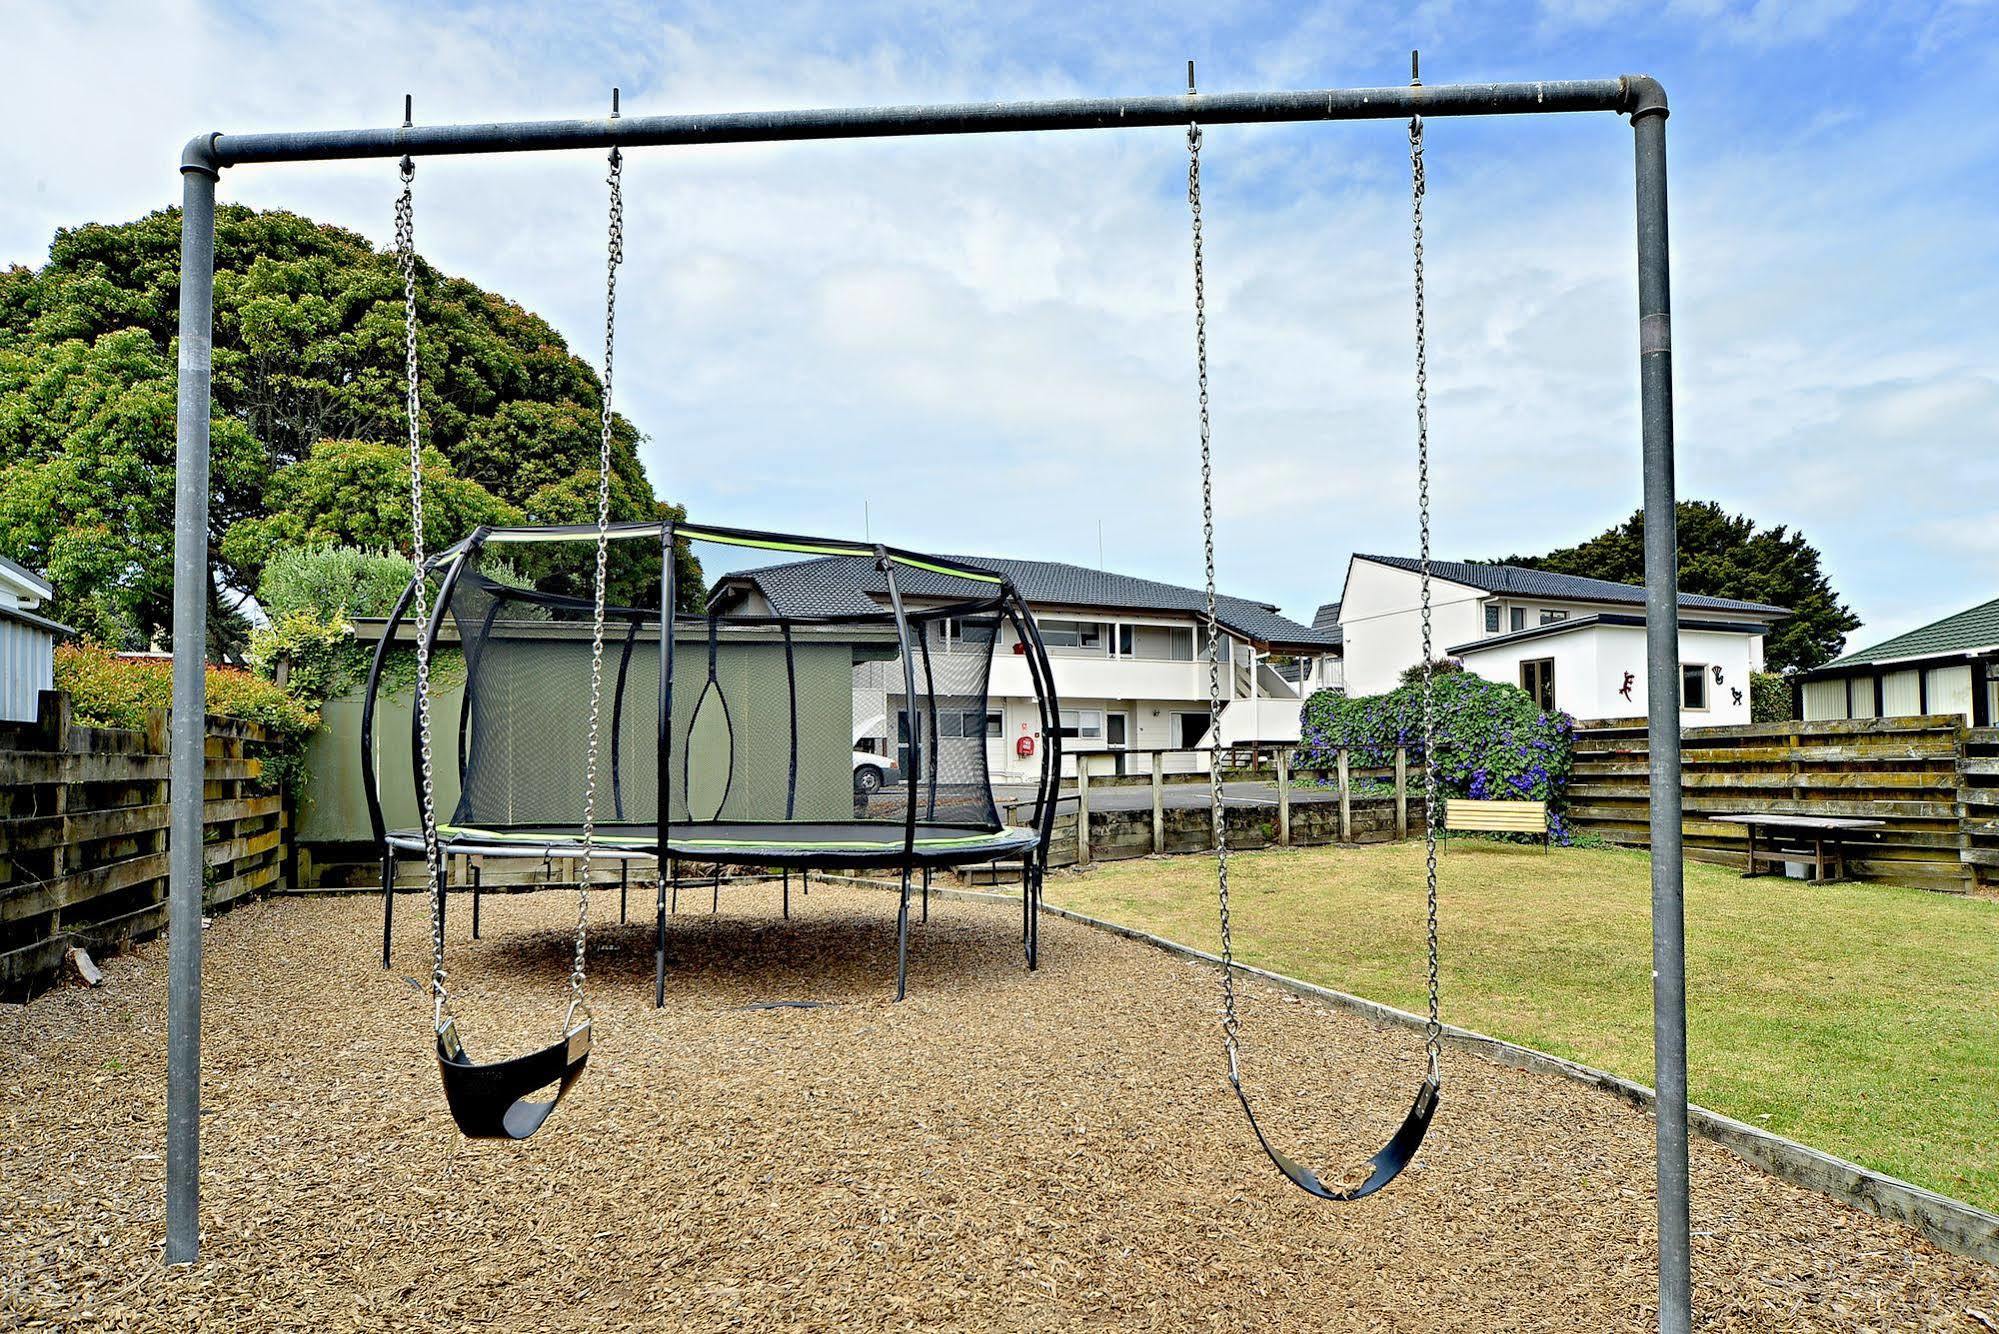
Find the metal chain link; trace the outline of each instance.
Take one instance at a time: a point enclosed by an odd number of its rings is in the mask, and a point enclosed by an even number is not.
[[[591,656],[590,699],[578,898],[578,913],[571,973],[572,1012],[584,1002],[590,878],[592,871],[601,722],[601,695],[605,622],[613,423],[613,392],[617,274],[623,258],[622,154],[614,148],[608,158],[609,212],[599,462]]]
[[[1409,127],[1412,188],[1417,431],[1421,585],[1421,624],[1423,667],[1423,746],[1424,762],[1428,1009],[1425,1028],[1425,1043],[1430,1081],[1438,1082],[1441,1050],[1437,846],[1439,811],[1439,764],[1435,747],[1434,652],[1432,613],[1432,551],[1427,388],[1427,341],[1424,268],[1423,203],[1426,188],[1421,117],[1412,117]]]
[[[419,744],[420,820],[425,860],[426,889],[431,911],[433,1021],[441,1027],[449,1008],[448,979],[444,962],[444,914],[441,861],[435,814],[434,773],[429,708],[430,650],[428,631],[430,619],[423,500],[419,362],[416,291],[416,258],[413,235],[413,160],[406,156],[399,162],[402,187],[395,209],[395,244],[401,273],[405,308],[405,403],[409,468],[416,639],[415,707]]]
[[[1210,750],[1210,812],[1216,850],[1224,1011],[1223,1030],[1231,1084],[1239,1085],[1239,1018],[1232,943],[1228,850],[1219,755],[1221,696],[1220,633],[1217,612],[1210,404],[1206,328],[1200,161],[1202,133],[1198,123],[1190,123],[1187,136],[1189,160],[1187,197],[1190,209],[1193,265],[1205,575],[1210,718],[1207,739]]]

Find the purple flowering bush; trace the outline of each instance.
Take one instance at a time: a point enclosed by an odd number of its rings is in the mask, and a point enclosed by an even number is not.
[[[1556,841],[1567,844],[1570,832],[1561,812],[1571,769],[1575,721],[1564,712],[1542,712],[1524,690],[1464,672],[1436,676],[1434,683],[1439,779],[1444,798],[1546,801]],[[1302,711],[1300,745],[1293,764],[1298,769],[1332,769],[1340,747],[1348,748],[1353,767],[1392,766],[1397,746],[1407,746],[1412,770],[1421,772],[1423,736],[1422,688],[1420,682],[1380,695],[1351,698],[1332,690],[1310,695]]]

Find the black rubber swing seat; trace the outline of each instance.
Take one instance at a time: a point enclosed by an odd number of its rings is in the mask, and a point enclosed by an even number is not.
[[[549,1046],[513,1059],[479,1064],[469,1059],[457,1034],[455,1020],[447,1019],[437,1032],[438,1059],[447,1105],[458,1128],[468,1138],[525,1140],[543,1125],[583,1072],[591,1050],[591,1024],[587,1021]],[[546,1101],[528,1101],[528,1095],[552,1084],[557,1092]]]
[[[1347,1188],[1328,1187],[1314,1171],[1278,1150],[1264,1133],[1240,1083],[1232,1084],[1252,1129],[1268,1157],[1293,1184],[1315,1197],[1336,1202],[1355,1201],[1369,1196],[1392,1182],[1413,1160],[1433,1119],[1439,1096],[1439,1084],[1426,1077],[1406,1118],[1385,1146],[1370,1159],[1370,1174],[1360,1185]]]

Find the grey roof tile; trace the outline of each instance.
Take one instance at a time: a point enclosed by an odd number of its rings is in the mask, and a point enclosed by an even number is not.
[[[1065,563],[963,556],[942,558],[1005,574],[1029,604],[1132,611],[1206,612],[1204,591]],[[866,557],[832,556],[732,572],[721,578],[753,582],[778,615],[804,615],[878,611],[882,604],[869,594],[887,594],[883,576]],[[1304,626],[1279,614],[1275,605],[1222,595],[1217,600],[1218,618],[1224,626],[1258,642],[1298,648],[1331,648],[1340,644],[1338,633]],[[898,588],[907,595],[933,597],[978,597],[991,591],[983,586],[921,569],[898,568]]]
[[[1435,577],[1491,593],[1525,597],[1640,605],[1646,600],[1642,586],[1500,564],[1434,560],[1430,564]],[[1749,613],[1770,616],[1789,616],[1790,608],[1739,600],[1682,593],[1678,605],[1688,609]],[[1356,554],[1355,558],[1410,572],[1420,572],[1421,562],[1414,558]]]

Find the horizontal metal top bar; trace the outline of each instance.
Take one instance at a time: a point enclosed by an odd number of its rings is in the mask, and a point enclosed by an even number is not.
[[[213,172],[223,167],[253,163],[621,147],[1093,129],[1201,124],[1256,123],[1599,111],[1665,113],[1665,93],[1650,76],[1630,75],[1610,79],[1213,94],[728,113],[248,134],[203,134],[188,142],[182,169]]]

